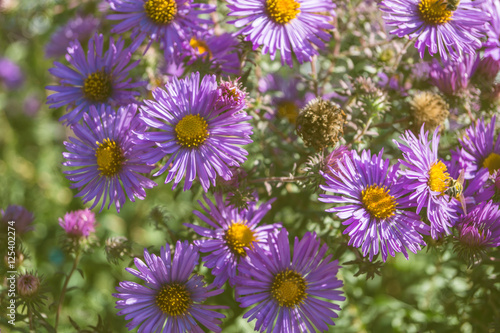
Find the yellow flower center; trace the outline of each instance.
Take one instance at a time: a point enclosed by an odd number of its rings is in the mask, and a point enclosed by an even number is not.
[[[448,187],[450,177],[446,167],[442,161],[436,161],[431,167],[429,171],[429,176],[428,185],[432,191],[437,192],[444,192]]]
[[[300,7],[300,2],[293,0],[266,0],[266,6],[267,14],[277,23],[281,24],[285,24],[296,18],[300,11],[298,8]]]
[[[145,11],[147,15],[154,23],[161,24],[167,24],[171,22],[174,18],[177,13],[177,4],[175,0],[148,0],[144,5]]]
[[[123,153],[121,149],[114,140],[108,139],[104,139],[102,143],[96,142],[98,146],[95,151],[95,155],[97,159],[98,170],[102,173],[100,174],[107,177],[113,176],[120,172],[122,168],[123,163],[125,160]]]
[[[102,70],[91,74],[84,80],[83,91],[85,97],[89,100],[95,102],[106,102],[112,94],[112,85],[111,80],[109,75]]]
[[[292,307],[302,302],[307,296],[306,290],[307,288],[307,283],[305,279],[298,273],[292,270],[288,269],[279,273],[275,276],[271,286],[271,293],[274,298],[280,306]]]
[[[389,194],[390,189],[388,191],[384,185],[384,187],[380,187],[374,184],[365,188],[362,192],[361,199],[365,207],[370,213],[373,217],[380,219],[384,219],[389,217],[395,215],[395,212],[397,204],[395,198]]]
[[[288,119],[290,123],[295,124],[299,111],[295,103],[290,101],[284,101],[278,104],[278,114],[280,117]]]
[[[254,233],[248,226],[242,223],[238,222],[239,223],[232,223],[230,227],[226,231],[224,238],[228,246],[233,254],[244,257],[246,256],[246,252],[245,248],[252,247],[252,243],[256,240]]]
[[[185,286],[177,283],[173,283],[163,286],[162,288],[156,296],[156,303],[163,313],[165,313],[171,316],[178,316],[186,314],[187,310],[188,310],[192,303],[191,297]]]
[[[431,24],[438,25],[446,23],[451,20],[453,13],[454,12],[447,9],[447,2],[443,0],[421,0],[418,6],[420,14],[422,18],[426,23]]]
[[[209,48],[205,41],[198,40],[193,37],[192,37],[190,41],[190,46],[194,49],[201,55],[208,53],[209,59],[212,59],[212,53]]]
[[[483,162],[483,167],[488,168],[490,174],[493,174],[495,171],[500,169],[500,155],[495,153],[491,153]]]
[[[197,115],[187,115],[175,126],[175,130],[179,144],[183,146],[192,147],[197,147],[205,141],[209,134],[207,128],[208,127],[207,123],[201,116]]]

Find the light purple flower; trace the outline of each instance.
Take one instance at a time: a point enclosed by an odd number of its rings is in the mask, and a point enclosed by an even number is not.
[[[241,263],[235,291],[236,297],[241,307],[252,307],[242,316],[250,321],[257,319],[255,326],[255,331],[276,333],[285,332],[314,332],[328,330],[329,325],[334,325],[332,318],[337,318],[340,307],[330,301],[345,301],[340,289],[344,284],[336,277],[339,267],[338,260],[331,261],[332,255],[325,256],[328,249],[326,244],[320,246],[320,242],[315,233],[306,233],[302,239],[295,238],[292,257],[287,231],[283,228],[278,235],[269,235],[267,243],[270,252],[258,246],[252,251],[248,253],[250,260]]]
[[[238,82],[239,78],[233,81],[228,79],[228,81],[221,79],[219,85],[219,89],[220,91],[216,106],[221,108],[228,107],[233,108],[238,110],[242,110],[246,107],[246,103],[247,93],[245,88]]]
[[[491,57],[493,60],[500,61],[500,0],[487,0],[483,7],[491,16],[491,20],[487,25],[487,31],[486,31],[488,39],[483,45],[485,48],[484,57]]]
[[[449,186],[450,175],[444,162],[437,155],[440,136],[438,135],[439,126],[434,132],[430,142],[428,139],[428,132],[424,132],[424,125],[422,125],[418,138],[409,130],[399,137],[402,142],[394,141],[403,154],[404,160],[400,160],[402,166],[407,168],[401,172],[406,184],[405,188],[411,192],[410,200],[416,201],[417,211],[417,215],[425,207],[427,212],[427,217],[430,222],[431,237],[437,239],[443,234],[451,234],[450,228],[455,225],[459,203],[456,199],[451,200],[445,193]]]
[[[65,231],[68,235],[80,238],[81,237],[88,237],[91,233],[95,232],[95,228],[96,224],[95,214],[87,208],[86,209],[69,212],[65,214],[64,218],[59,218],[59,224]]]
[[[230,180],[232,175],[229,166],[238,166],[246,160],[247,151],[239,146],[251,143],[252,126],[247,122],[252,118],[239,108],[230,105],[221,108],[217,103],[220,95],[220,91],[214,75],[207,75],[200,81],[200,73],[192,73],[190,77],[180,80],[175,78],[162,89],[158,88],[153,91],[153,100],[145,100],[140,117],[145,124],[160,131],[138,133],[139,138],[150,141],[156,145],[155,149],[142,157],[150,164],[155,164],[168,154],[171,154],[169,161],[153,176],[157,176],[169,170],[165,183],[174,181],[174,189],[185,176],[184,190],[189,190],[194,180],[198,179],[206,193],[211,183],[214,187],[217,174],[226,180]]]
[[[214,284],[220,288],[228,279],[231,286],[235,285],[237,278],[237,268],[240,262],[248,259],[247,252],[252,251],[255,245],[267,242],[268,235],[276,231],[281,227],[281,223],[257,226],[265,215],[271,208],[272,200],[262,204],[258,208],[255,201],[249,202],[247,208],[241,210],[224,201],[221,193],[215,193],[215,204],[204,195],[205,207],[201,201],[197,201],[208,216],[198,211],[192,212],[212,228],[208,228],[191,224],[183,224],[193,229],[200,236],[208,237],[208,240],[194,241],[202,253],[210,253],[203,258],[205,266],[212,269],[212,273],[215,277]]]
[[[77,123],[92,105],[100,112],[103,105],[120,106],[135,102],[135,96],[139,95],[138,91],[130,90],[146,85],[145,81],[133,82],[128,77],[129,71],[135,67],[139,61],[129,63],[131,58],[131,50],[125,47],[122,38],[115,42],[111,37],[108,50],[104,52],[104,36],[96,34],[88,43],[87,57],[80,43],[76,41],[70,44],[66,58],[71,66],[64,65],[56,61],[53,68],[49,69],[50,73],[62,80],[60,85],[47,86],[46,89],[57,92],[47,97],[47,104],[51,104],[50,109],[65,106],[71,111],[59,119],[70,125]]]
[[[154,42],[160,42],[160,47],[164,52],[165,60],[169,63],[176,60],[179,56],[179,51],[182,47],[183,42],[189,41],[196,31],[204,31],[203,25],[212,24],[212,21],[198,17],[199,15],[209,13],[215,10],[214,5],[203,4],[197,3],[193,4],[193,0],[109,0],[112,10],[117,13],[106,16],[110,20],[119,20],[120,22],[113,27],[112,32],[121,34],[131,30],[134,47],[138,47],[147,37],[150,39],[148,47]]]
[[[7,58],[0,57],[0,82],[3,82],[8,89],[13,90],[20,88],[24,84],[25,78],[22,72],[20,67],[15,63]]]
[[[245,40],[252,42],[254,51],[262,45],[262,54],[270,53],[271,59],[275,59],[276,51],[280,51],[282,64],[286,64],[292,67],[294,54],[299,63],[311,61],[313,56],[319,54],[315,47],[323,49],[326,41],[330,40],[330,35],[327,31],[334,28],[330,23],[335,6],[331,1],[323,0],[228,0],[229,15],[239,17],[236,19],[228,22],[241,29],[238,33],[244,35]]]
[[[190,332],[201,333],[205,331],[199,326],[204,326],[212,332],[221,332],[220,323],[224,315],[212,310],[217,309],[228,308],[223,306],[213,306],[203,304],[208,298],[222,293],[223,289],[215,289],[211,286],[206,287],[202,275],[192,274],[199,261],[198,248],[185,242],[177,241],[175,248],[175,254],[171,252],[169,243],[160,249],[160,257],[150,253],[144,248],[144,262],[137,258],[133,259],[138,270],[126,268],[127,272],[144,281],[144,285],[129,281],[120,282],[117,291],[113,296],[120,299],[116,302],[116,308],[120,309],[117,315],[125,315],[126,320],[133,319],[126,325],[129,330],[139,327],[138,332],[149,333],[179,333]]]
[[[454,11],[447,9],[447,2],[440,0],[383,0],[379,5],[385,21],[388,26],[396,28],[390,32],[400,37],[409,36],[410,39],[416,38],[415,46],[423,59],[426,49],[428,49],[430,56],[439,53],[442,59],[446,61],[450,57],[456,60],[464,54],[474,55],[481,46],[481,39],[485,33],[485,23],[490,19],[488,14],[479,7],[483,0],[461,0]]]
[[[399,165],[389,166],[390,160],[382,159],[382,151],[377,155],[371,155],[369,150],[362,152],[360,157],[355,150],[348,154],[344,154],[342,159],[337,162],[337,168],[330,168],[330,173],[322,173],[326,181],[326,185],[319,186],[326,191],[336,193],[336,195],[320,194],[319,200],[326,203],[339,203],[343,206],[329,208],[326,212],[336,212],[338,217],[344,220],[341,224],[349,226],[343,231],[350,234],[349,246],[360,247],[364,256],[368,254],[371,262],[380,250],[383,262],[387,260],[388,254],[394,257],[396,252],[402,252],[408,260],[407,249],[415,253],[425,244],[420,233],[429,234],[429,227],[422,222],[419,215],[407,209],[415,205],[409,196],[410,191],[406,189],[407,182],[401,182],[398,178]]]
[[[126,195],[131,201],[135,201],[134,197],[145,199],[145,188],[153,188],[157,184],[141,174],[149,174],[154,167],[143,161],[138,156],[151,150],[149,144],[137,138],[132,131],[144,131],[147,127],[138,120],[136,104],[121,108],[115,113],[109,106],[106,111],[102,105],[99,112],[91,105],[89,113],[84,115],[83,124],[77,124],[72,127],[73,131],[77,138],[70,137],[68,142],[63,142],[69,152],[62,153],[65,159],[64,165],[73,168],[64,172],[72,183],[70,188],[78,188],[80,192],[76,194],[86,202],[93,200],[92,209],[102,199],[101,211],[109,200],[108,209],[114,201],[118,213],[126,200]]]

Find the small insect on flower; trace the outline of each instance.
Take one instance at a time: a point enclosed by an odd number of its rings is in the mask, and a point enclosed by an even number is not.
[[[452,198],[456,198],[461,204],[464,214],[467,214],[465,199],[463,193],[464,174],[465,170],[463,169],[462,169],[459,176],[456,180],[450,177],[448,181],[448,188],[443,192],[449,195],[449,201],[447,202],[451,202]]]
[[[450,11],[456,11],[460,3],[460,0],[446,0],[448,1],[444,1],[443,5],[444,4],[446,5],[446,9]]]

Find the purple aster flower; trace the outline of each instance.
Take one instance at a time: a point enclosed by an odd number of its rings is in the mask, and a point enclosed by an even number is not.
[[[288,232],[283,228],[278,235],[270,235],[267,242],[270,252],[259,246],[248,253],[250,260],[242,262],[239,268],[240,273],[235,290],[236,298],[241,307],[253,307],[244,314],[243,318],[249,318],[248,322],[257,319],[254,330],[262,332],[312,332],[328,330],[328,325],[334,325],[332,318],[338,318],[336,311],[340,311],[340,307],[329,301],[341,301],[345,300],[340,289],[344,284],[336,277],[339,268],[337,260],[331,262],[332,254],[325,257],[328,247],[325,243],[320,247],[320,242],[315,233],[306,233],[301,240],[296,237],[293,248],[293,257],[291,258]]]
[[[134,46],[139,46],[147,36],[150,40],[148,47],[153,42],[159,42],[167,62],[172,62],[178,57],[179,49],[184,41],[189,41],[195,31],[204,31],[203,24],[212,24],[212,21],[199,18],[198,15],[209,13],[216,9],[213,5],[195,3],[193,5],[193,0],[110,0],[111,9],[118,13],[106,16],[111,20],[121,20],[118,24],[113,27],[112,32],[121,34],[127,31],[131,30],[134,41]]]
[[[352,151],[348,147],[343,145],[340,145],[332,151],[324,160],[324,165],[322,171],[332,177],[335,177],[332,172],[332,170],[338,171],[340,167],[340,164],[343,160],[343,156],[347,155],[352,158]]]
[[[241,78],[238,78],[232,82],[228,77],[228,81],[221,80],[219,86],[220,91],[220,95],[217,101],[217,106],[221,108],[225,107],[229,107],[242,110],[246,107],[246,101],[247,93],[245,88],[243,88],[240,82],[237,81]]]
[[[387,25],[397,27],[390,32],[401,38],[408,35],[410,39],[416,38],[415,46],[423,59],[427,47],[431,56],[437,53],[445,60],[449,59],[448,54],[454,59],[461,57],[464,53],[474,55],[477,49],[481,48],[481,42],[480,38],[484,36],[485,30],[485,22],[489,21],[489,15],[478,6],[483,0],[460,0],[455,11],[448,8],[446,1],[440,0],[385,0],[380,3],[380,10],[384,13],[383,17]]]
[[[190,77],[180,80],[176,78],[165,86],[166,90],[158,88],[153,91],[154,100],[145,100],[140,117],[147,125],[160,130],[156,132],[144,132],[139,134],[139,138],[153,142],[158,147],[142,157],[149,163],[155,164],[167,154],[171,154],[168,161],[154,176],[160,175],[169,169],[165,183],[174,180],[174,189],[185,175],[184,190],[189,190],[197,177],[206,193],[211,183],[215,186],[215,181],[217,174],[226,180],[231,179],[232,173],[228,166],[238,166],[246,160],[247,151],[238,146],[251,143],[252,127],[247,121],[252,118],[238,108],[227,106],[220,108],[217,103],[220,91],[214,75],[205,76],[200,82],[200,73],[192,73]]]
[[[77,123],[92,105],[98,110],[103,110],[102,105],[120,106],[135,102],[135,96],[139,96],[139,92],[129,90],[146,85],[143,81],[133,83],[127,76],[130,70],[136,66],[139,61],[129,64],[131,57],[131,50],[124,47],[124,42],[121,38],[116,42],[111,38],[108,50],[104,53],[104,36],[96,34],[88,43],[87,59],[80,43],[76,41],[70,44],[66,58],[71,67],[58,62],[54,62],[55,67],[48,70],[55,76],[61,79],[61,86],[47,86],[46,89],[57,92],[47,97],[47,103],[52,104],[49,108],[55,108],[67,105],[69,109],[73,107],[71,111],[59,119],[70,125]]]
[[[99,24],[99,20],[92,16],[81,17],[80,15],[68,21],[63,27],[62,25],[52,36],[50,40],[46,45],[45,50],[45,57],[59,57],[66,54],[68,46],[70,46],[70,42],[77,40],[81,43],[91,38],[95,33]]]
[[[491,20],[487,25],[487,29],[486,33],[488,38],[486,42],[482,44],[485,48],[484,57],[491,57],[493,60],[500,61],[500,1],[496,0],[489,0],[482,6],[491,16]]]
[[[64,218],[59,218],[59,224],[65,231],[68,235],[73,236],[79,238],[84,237],[88,237],[91,233],[95,232],[95,228],[96,224],[95,214],[87,208],[86,209],[69,212],[65,214]]]
[[[425,243],[420,233],[429,234],[429,227],[422,222],[418,214],[404,209],[414,206],[408,195],[410,191],[405,188],[406,183],[398,180],[399,165],[389,166],[390,160],[382,160],[382,151],[377,155],[370,156],[370,150],[362,152],[360,157],[355,150],[348,154],[344,154],[343,159],[338,161],[338,169],[330,168],[331,175],[322,172],[327,184],[319,186],[324,190],[338,195],[320,194],[319,200],[326,203],[339,203],[344,205],[328,209],[327,212],[336,212],[338,217],[346,220],[341,224],[349,226],[344,232],[350,235],[349,245],[361,248],[364,256],[369,255],[370,261],[381,251],[383,261],[386,261],[388,254],[395,257],[395,252],[402,252],[408,260],[407,248],[415,254]]]
[[[211,310],[227,308],[223,306],[213,306],[201,304],[208,298],[222,293],[223,289],[211,290],[212,286],[206,287],[202,275],[192,274],[199,261],[198,248],[185,242],[177,241],[175,248],[175,254],[171,253],[169,244],[161,248],[160,257],[150,253],[144,248],[144,262],[138,258],[133,259],[138,270],[126,268],[128,272],[144,281],[145,285],[127,281],[120,282],[117,288],[118,293],[112,295],[118,299],[116,308],[121,309],[117,314],[124,315],[126,320],[133,319],[126,325],[130,331],[136,327],[140,326],[138,332],[157,333],[165,332],[174,333],[194,332],[199,333],[205,332],[200,328],[200,324],[213,332],[221,332],[221,319],[226,316]]]
[[[281,55],[281,63],[293,66],[292,55],[295,55],[299,63],[311,61],[313,55],[319,54],[314,46],[323,49],[325,45],[324,41],[330,40],[330,34],[323,29],[330,30],[334,28],[330,23],[335,6],[332,1],[324,0],[228,0],[229,15],[240,17],[227,23],[233,23],[237,28],[242,28],[238,33],[244,35],[246,41],[252,42],[254,51],[262,45],[262,54],[269,53],[273,61],[278,49]]]
[[[456,95],[468,89],[468,85],[478,66],[480,60],[479,56],[472,55],[468,56],[468,55],[456,60],[452,60],[444,61],[442,66],[438,60],[434,59],[430,66],[429,76],[432,84],[438,87],[440,91],[447,95]]]
[[[91,209],[102,199],[101,211],[109,199],[108,209],[114,201],[118,213],[126,199],[125,195],[133,202],[134,196],[142,200],[146,195],[145,188],[151,188],[157,184],[140,173],[149,174],[154,167],[146,163],[137,156],[146,153],[151,149],[147,143],[139,139],[134,135],[133,131],[144,131],[147,127],[138,119],[136,104],[120,108],[116,113],[108,106],[106,111],[102,105],[99,113],[95,107],[91,106],[89,114],[85,114],[83,124],[76,124],[72,128],[77,138],[70,137],[68,142],[63,142],[69,152],[63,154],[66,160],[63,165],[74,168],[64,172],[72,183],[71,187],[81,190],[76,196],[81,196],[85,202],[95,199]]]
[[[3,82],[8,89],[13,90],[20,88],[23,84],[25,79],[23,74],[20,68],[17,64],[6,58],[0,58],[0,82]]]
[[[205,262],[205,266],[212,269],[212,273],[215,277],[214,284],[219,287],[223,286],[228,279],[231,286],[235,286],[237,271],[237,267],[240,262],[248,259],[247,252],[253,249],[256,244],[266,242],[269,234],[274,232],[281,227],[280,223],[268,225],[257,226],[264,216],[271,208],[272,200],[257,207],[255,201],[248,203],[248,208],[240,210],[224,201],[221,193],[215,193],[215,206],[205,195],[204,198],[207,206],[204,206],[202,202],[198,201],[200,205],[208,216],[198,211],[192,212],[210,226],[210,228],[189,224],[184,224],[192,228],[197,234],[210,238],[209,240],[195,241],[196,245],[199,246],[201,252],[210,254],[202,258]]]
[[[460,166],[468,171],[466,178],[468,179],[476,177],[476,173],[483,167],[488,169],[490,174],[493,174],[495,171],[500,170],[500,135],[497,136],[495,141],[495,128],[496,116],[492,116],[490,124],[486,125],[484,119],[477,120],[475,124],[471,126],[465,131],[465,135],[458,139],[463,149],[458,150],[458,158],[460,161]]]
[[[20,235],[30,231],[34,230],[32,223],[34,219],[34,215],[22,206],[18,205],[10,205],[4,210],[0,208],[1,217],[2,215],[1,221],[4,226],[2,230],[5,231],[8,226],[15,227],[16,233]],[[12,221],[16,222],[13,225],[7,223]]]
[[[269,115],[288,119],[290,123],[295,124],[297,116],[298,116],[300,109],[306,105],[304,94],[299,91],[299,88],[302,82],[300,78],[296,76],[285,78],[275,73],[268,75],[259,81],[259,91],[264,94],[268,95],[274,92],[275,94],[268,103],[275,106],[274,114]]]
[[[470,212],[458,221],[456,227],[458,231],[458,236],[456,237],[455,250],[461,256],[468,260],[470,266],[484,254],[487,249],[500,246],[500,209],[498,205],[490,201],[484,202],[478,205]]]
[[[408,169],[401,172],[406,184],[405,187],[412,192],[409,199],[415,201],[417,207],[416,211],[418,215],[423,208],[427,208],[427,217],[431,224],[431,234],[432,238],[436,239],[443,233],[450,234],[450,229],[455,223],[457,219],[457,208],[458,202],[456,199],[450,200],[449,196],[445,194],[449,187],[450,176],[446,166],[443,161],[439,159],[437,155],[440,136],[438,135],[439,127],[435,130],[430,141],[428,139],[428,132],[424,132],[424,125],[422,125],[418,138],[410,131],[406,131],[400,138],[404,143],[394,141],[403,154],[404,160],[400,160],[401,164]]]
[[[187,65],[190,65],[199,60],[207,63],[210,69],[214,73],[228,75],[238,75],[240,72],[240,62],[237,48],[239,44],[238,40],[230,33],[225,33],[221,35],[212,35],[207,32],[197,32],[190,40],[183,43],[184,51],[182,55],[188,59]]]

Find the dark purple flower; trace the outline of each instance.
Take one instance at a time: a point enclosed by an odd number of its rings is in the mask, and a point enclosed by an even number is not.
[[[102,199],[101,211],[109,199],[108,209],[114,201],[117,212],[125,202],[127,196],[131,201],[135,201],[134,197],[145,199],[145,188],[153,188],[157,184],[141,174],[149,174],[154,167],[141,160],[138,156],[151,150],[147,143],[137,138],[133,131],[144,131],[147,127],[137,118],[137,105],[131,105],[120,108],[116,113],[108,106],[106,111],[102,105],[99,112],[91,105],[89,113],[84,115],[83,124],[76,124],[72,128],[77,138],[70,137],[68,142],[64,142],[68,152],[62,154],[66,160],[63,165],[74,168],[64,172],[72,183],[71,187],[80,189],[78,195],[86,202],[93,200],[92,209]]]
[[[225,308],[224,306],[212,306],[203,304],[208,298],[222,293],[223,289],[214,289],[210,286],[206,287],[202,275],[192,274],[199,261],[198,248],[185,242],[177,241],[175,248],[175,253],[171,253],[169,244],[161,248],[160,257],[150,253],[144,248],[144,262],[137,258],[133,259],[138,270],[126,268],[127,272],[144,281],[145,285],[129,281],[120,282],[117,291],[113,296],[120,299],[116,302],[116,308],[120,309],[117,315],[125,315],[126,320],[133,319],[126,325],[129,331],[139,326],[138,332],[151,333],[166,333],[203,332],[200,326],[204,326],[212,332],[221,332],[221,319],[226,316],[211,310]]]
[[[424,132],[424,125],[422,125],[418,138],[410,131],[406,131],[400,138],[403,143],[393,140],[403,154],[404,160],[400,160],[402,166],[407,168],[401,172],[403,178],[407,184],[405,188],[411,192],[410,199],[416,202],[417,207],[416,212],[419,213],[425,207],[427,211],[427,217],[431,224],[431,235],[435,240],[443,233],[447,234],[451,233],[450,229],[455,223],[457,219],[457,208],[459,204],[457,200],[450,200],[448,195],[445,194],[449,187],[450,176],[448,172],[447,167],[441,159],[437,156],[439,141],[439,126],[434,132],[431,140],[428,140],[428,132]]]
[[[34,215],[22,206],[18,205],[10,205],[4,210],[0,210],[2,217],[1,221],[4,226],[10,226],[15,228],[16,234],[22,234],[35,229],[32,223],[34,219]],[[12,221],[15,222],[13,225],[7,223]]]
[[[295,55],[299,63],[311,61],[313,55],[319,54],[315,47],[323,49],[326,41],[330,40],[330,34],[324,30],[330,30],[334,28],[330,23],[335,6],[332,1],[324,0],[228,0],[229,15],[240,17],[229,22],[242,29],[237,33],[244,35],[246,41],[252,42],[254,51],[262,45],[262,54],[269,53],[273,61],[276,55],[276,51],[280,51],[282,64],[286,64],[292,67],[293,63],[292,55]]]
[[[13,90],[20,88],[23,84],[25,79],[20,67],[17,64],[6,58],[0,58],[0,82],[3,82],[8,89]]]
[[[306,233],[302,239],[295,238],[292,257],[287,231],[283,228],[278,235],[269,235],[267,243],[270,252],[258,246],[248,253],[250,260],[242,262],[239,268],[240,273],[235,290],[236,298],[241,307],[252,307],[243,315],[250,321],[257,319],[255,326],[255,331],[280,332],[314,332],[328,330],[328,325],[334,325],[332,318],[337,318],[340,307],[330,301],[345,301],[340,289],[344,284],[336,277],[339,268],[337,260],[331,262],[332,254],[325,257],[328,247],[325,243],[320,247],[320,242],[315,233]]]
[[[57,92],[47,97],[47,104],[51,104],[50,108],[55,108],[67,105],[71,111],[59,119],[70,125],[77,123],[92,105],[99,111],[104,110],[103,105],[120,106],[135,102],[135,96],[139,96],[139,92],[130,90],[146,85],[143,81],[133,83],[130,78],[127,78],[129,71],[135,67],[139,61],[134,62],[130,64],[131,52],[130,48],[124,48],[124,42],[121,38],[115,43],[111,37],[108,50],[104,52],[104,36],[96,34],[88,43],[87,58],[79,41],[70,44],[66,58],[71,66],[64,65],[56,61],[53,68],[49,69],[50,73],[61,79],[61,85],[53,86],[47,86],[46,89]]]
[[[197,3],[193,5],[193,0],[109,0],[112,10],[118,13],[109,15],[106,17],[111,20],[121,20],[118,24],[113,27],[112,32],[121,34],[131,30],[134,41],[134,47],[139,46],[148,36],[150,40],[148,47],[153,42],[160,42],[160,48],[164,51],[165,60],[168,62],[176,61],[179,56],[179,52],[182,47],[183,42],[189,41],[196,31],[204,31],[203,25],[208,24],[212,24],[212,20],[201,19],[197,15],[209,13],[215,10],[214,5],[203,4]]]
[[[190,189],[194,180],[198,178],[206,192],[212,183],[214,187],[217,174],[226,180],[231,179],[232,173],[228,167],[233,166],[238,166],[246,160],[247,151],[239,146],[251,143],[252,126],[247,122],[252,118],[239,108],[235,108],[231,105],[220,108],[217,103],[220,96],[220,91],[214,75],[207,75],[200,81],[200,73],[192,73],[190,77],[180,80],[175,78],[162,89],[158,88],[153,91],[153,100],[145,100],[140,117],[145,124],[161,131],[139,133],[139,138],[152,142],[158,147],[142,157],[150,164],[155,164],[168,154],[171,154],[169,161],[153,176],[157,176],[169,170],[165,183],[174,181],[174,189],[185,176],[184,190]]]
[[[343,158],[337,162],[337,169],[331,168],[329,173],[322,173],[326,181],[326,185],[319,186],[326,191],[335,193],[338,195],[320,194],[319,200],[326,203],[339,203],[343,206],[327,209],[326,212],[336,212],[338,217],[345,220],[342,224],[348,226],[344,232],[350,235],[349,245],[361,247],[364,257],[368,254],[371,262],[374,256],[381,252],[383,261],[387,260],[388,254],[394,257],[396,252],[402,252],[408,260],[407,249],[415,253],[425,244],[420,233],[429,234],[429,227],[422,222],[419,215],[406,209],[415,205],[409,196],[410,190],[406,189],[407,183],[398,180],[399,165],[389,166],[390,161],[382,159],[382,151],[377,155],[371,156],[370,151],[365,151],[359,156],[355,150],[349,154],[344,154]]]
[[[248,259],[247,252],[253,250],[254,246],[260,243],[266,243],[269,234],[275,232],[281,227],[280,223],[268,225],[257,226],[265,215],[271,208],[272,200],[257,207],[257,201],[248,202],[248,208],[240,210],[224,201],[221,193],[215,193],[215,204],[204,195],[206,206],[199,200],[200,205],[208,216],[198,211],[192,212],[210,226],[210,228],[189,224],[184,224],[193,229],[196,233],[209,239],[195,242],[202,253],[210,253],[203,258],[205,266],[212,269],[212,273],[215,277],[214,284],[221,288],[228,279],[231,286],[235,286],[238,263]]]
[[[465,54],[474,55],[477,49],[481,48],[481,39],[485,32],[485,22],[489,21],[489,15],[478,6],[483,0],[461,0],[454,11],[447,8],[447,2],[440,0],[385,0],[380,3],[380,10],[384,13],[383,17],[387,25],[397,27],[390,32],[401,38],[408,35],[410,39],[417,38],[415,45],[423,59],[427,47],[431,57],[438,52],[443,60],[449,59],[448,55],[455,60]]]
[[[68,21],[63,27],[62,25],[51,37],[50,41],[46,44],[45,51],[45,57],[59,57],[66,54],[68,46],[70,46],[70,42],[77,40],[81,43],[91,38],[95,33],[99,24],[99,20],[92,16],[81,17],[83,16],[78,16]]]
[[[59,224],[65,231],[68,235],[79,238],[84,237],[88,237],[91,233],[95,232],[95,228],[96,224],[95,214],[87,208],[86,209],[69,212],[65,214],[64,218],[59,218]]]

